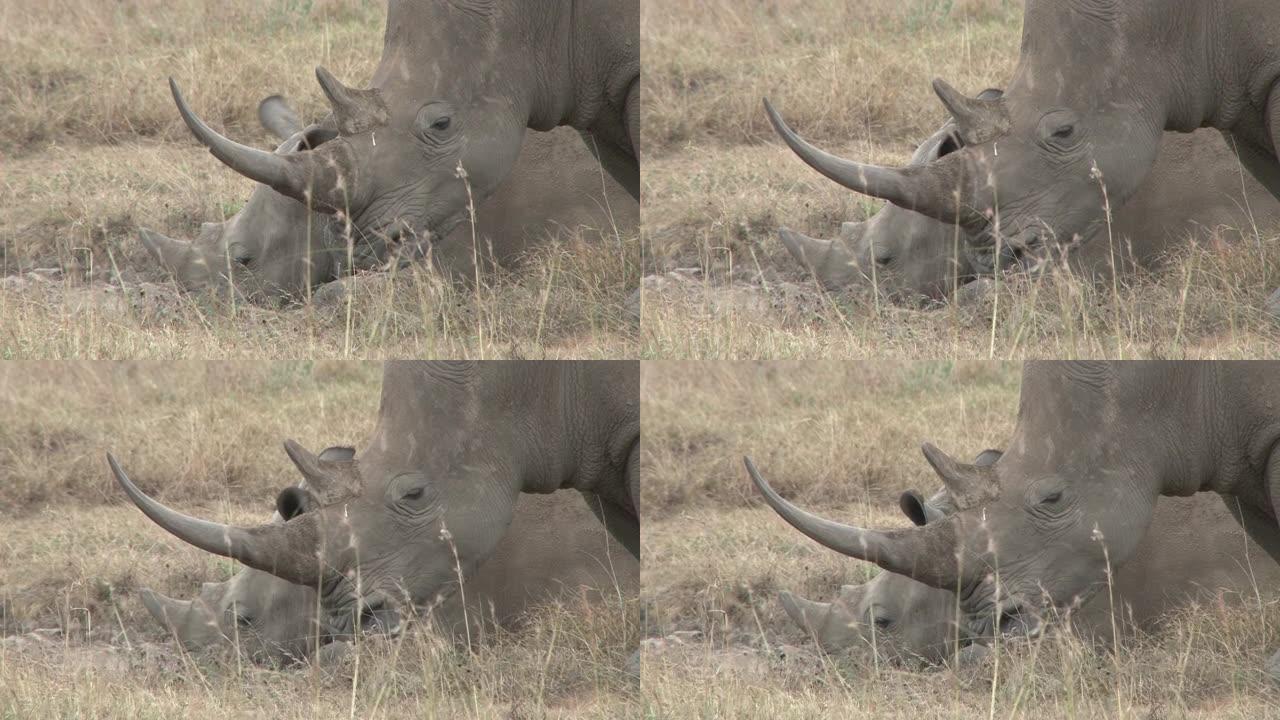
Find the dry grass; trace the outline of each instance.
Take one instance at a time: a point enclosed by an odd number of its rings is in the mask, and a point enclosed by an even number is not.
[[[1012,429],[1018,394],[1017,364],[913,362],[846,363],[815,362],[645,363],[642,374],[642,409],[645,419],[642,596],[648,637],[694,632],[683,644],[669,640],[645,654],[642,693],[649,718],[965,717],[1280,718],[1280,694],[1262,678],[1261,666],[1275,646],[1280,606],[1200,606],[1170,617],[1163,631],[1111,655],[1065,637],[1013,648],[1001,656],[998,676],[991,664],[952,670],[917,671],[818,653],[775,601],[781,588],[819,599],[831,598],[840,584],[862,582],[873,571],[801,537],[758,500],[741,465],[741,455],[750,453],[781,493],[828,516],[889,526],[906,525],[894,500],[907,487],[930,492],[938,483],[917,449],[925,438],[960,457],[1000,444]]]
[[[201,221],[221,221],[241,208],[254,184],[221,166],[191,138],[174,107],[164,78],[173,74],[204,119],[239,140],[260,146],[275,145],[256,121],[257,101],[274,92],[290,98],[305,121],[328,111],[312,71],[320,63],[351,84],[366,83],[380,55],[386,4],[357,0],[238,0],[213,6],[193,1],[128,3],[19,0],[0,5],[0,194],[0,357],[212,357],[231,356],[630,357],[637,353],[637,327],[625,304],[638,285],[640,256],[633,230],[557,238],[516,272],[488,278],[480,290],[456,287],[429,270],[364,280],[348,306],[284,311],[266,310],[180,295],[137,240],[136,229],[143,225],[177,237],[193,237]],[[31,278],[33,268],[57,272],[48,284]]]
[[[536,614],[520,632],[502,635],[471,653],[424,633],[409,633],[400,642],[370,642],[360,650],[358,666],[277,670],[255,667],[219,650],[191,656],[178,652],[136,599],[137,588],[146,585],[176,596],[191,597],[200,582],[224,579],[235,571],[230,562],[193,549],[162,532],[130,505],[112,482],[102,455],[109,449],[121,456],[141,486],[182,507],[235,522],[259,522],[271,512],[276,490],[298,479],[279,442],[289,436],[314,449],[362,440],[374,422],[381,373],[375,364],[326,361],[311,363],[0,363],[0,549],[0,717],[247,717],[433,717],[452,718],[619,717],[636,712],[636,687],[623,670],[640,634],[634,602],[614,602],[593,608],[553,607]]]
[[[770,129],[759,100],[767,94],[799,132],[832,152],[874,162],[904,164],[919,141],[935,131],[946,115],[928,85],[935,75],[970,93],[1004,82],[1017,59],[1022,4],[1002,1],[876,0],[851,4],[829,0],[748,3],[661,0],[643,5],[641,31],[645,65],[645,105],[642,228],[644,273],[663,275],[680,268],[697,268],[697,283],[646,280],[642,351],[645,357],[740,358],[884,356],[1017,357],[1258,357],[1273,353],[1280,328],[1262,309],[1266,296],[1280,284],[1280,248],[1274,228],[1260,228],[1260,238],[1225,249],[1187,251],[1154,275],[1131,278],[1116,289],[1065,276],[1001,284],[997,302],[960,303],[929,312],[894,306],[868,292],[820,292],[775,238],[778,225],[787,225],[818,237],[833,237],[841,221],[865,219],[878,205],[825,180],[793,156]]]

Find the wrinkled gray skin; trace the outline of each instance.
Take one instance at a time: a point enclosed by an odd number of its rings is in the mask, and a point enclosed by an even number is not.
[[[1101,592],[1070,613],[1071,627],[1085,637],[1110,643],[1115,627],[1124,634],[1134,629],[1153,630],[1161,616],[1191,601],[1209,599],[1224,594],[1253,598],[1256,591],[1266,597],[1280,590],[1280,567],[1250,540],[1220,500],[1200,495],[1188,498],[1164,497],[1157,503],[1152,523],[1131,559],[1116,570],[1111,592]],[[815,602],[784,591],[779,597],[789,616],[829,652],[847,651],[874,652],[884,659],[938,664],[952,658],[959,648],[980,640],[961,632],[956,622],[955,592],[930,587],[903,575],[884,571],[862,585],[845,585],[832,603]],[[925,503],[915,492],[904,495],[901,503],[909,518],[920,525],[940,519],[954,509],[944,490]],[[995,451],[985,451],[976,464],[991,464],[1000,454]]]
[[[195,242],[178,241],[143,227],[139,236],[154,259],[184,288],[191,291],[211,290],[221,294],[233,287],[240,297],[259,302],[295,301],[306,298],[318,285],[343,277],[349,269],[371,270],[413,257],[399,257],[398,249],[376,238],[357,240],[348,255],[346,225],[331,215],[307,210],[307,206],[259,184],[239,213],[222,223],[204,223]],[[477,204],[475,234],[480,257],[509,267],[534,245],[560,229],[631,230],[638,226],[638,203],[606,173],[575,130],[562,128],[545,133],[535,132],[527,135],[513,170],[490,197]],[[432,244],[431,256],[438,269],[464,279],[473,277],[475,250],[469,217],[444,238]],[[296,154],[307,138],[295,112],[277,95],[260,104],[259,115],[265,127],[283,139],[276,154]]]
[[[565,125],[591,135],[606,171],[638,201],[639,63],[639,3],[635,0],[393,0],[389,5],[382,58],[367,89],[347,88],[321,67],[315,72],[334,114],[314,130],[314,149],[281,156],[254,150],[216,134],[190,110],[172,79],[170,86],[185,122],[217,158],[242,174],[324,212],[344,214],[363,238],[414,244],[447,234],[464,216],[469,191],[456,170],[461,163],[475,198],[484,199],[498,187],[515,163],[526,128],[542,131]]]
[[[996,222],[1005,241],[1018,248],[1059,247],[1095,234],[1104,222],[1103,194],[1092,170],[1097,166],[1114,208],[1134,195],[1154,164],[1164,131],[1190,132],[1204,126],[1231,133],[1247,168],[1274,195],[1280,196],[1280,164],[1275,157],[1280,128],[1280,44],[1280,6],[1270,0],[1026,0],[1020,57],[1003,98],[982,100],[966,97],[939,79],[933,86],[956,122],[967,147],[927,165],[898,169],[863,165],[827,155],[794,136],[770,106],[771,118],[790,146],[813,167],[843,185],[947,222],[962,224],[977,248],[992,248]]]
[[[1275,501],[1280,499],[1280,364],[1273,362],[1028,362],[1024,367],[1017,423],[1004,455],[991,466],[959,463],[926,442],[923,451],[958,508],[944,519],[911,529],[870,530],[823,520],[781,499],[748,461],[749,473],[772,507],[799,530],[825,545],[938,588],[956,589],[966,629],[974,635],[1037,633],[1046,608],[1062,609],[1084,601],[1103,588],[1107,563],[1120,568],[1133,556],[1149,525],[1158,497],[1213,492],[1221,494],[1251,536],[1273,559],[1280,560],[1280,536]]]
[[[491,556],[463,586],[461,594],[452,596],[431,612],[437,628],[459,641],[481,637],[483,628],[496,624],[506,628],[539,603],[557,599],[592,598],[618,594],[633,595],[638,589],[639,562],[607,537],[582,499],[565,494],[521,496],[510,527]],[[252,568],[244,568],[226,582],[204,583],[196,599],[180,602],[143,587],[140,596],[153,617],[191,651],[222,643],[232,644],[259,662],[285,663],[310,658],[317,647],[336,639],[316,624],[318,606],[315,591]],[[272,522],[285,522],[277,513]]]
[[[1104,227],[1067,255],[1073,270],[1086,277],[1109,279],[1113,265],[1124,272],[1135,267],[1154,268],[1182,244],[1228,228],[1228,233],[1251,235],[1256,227],[1265,231],[1280,224],[1280,202],[1246,172],[1219,132],[1205,129],[1189,134],[1165,133],[1157,162],[1134,196],[1114,210],[1110,238]],[[944,300],[956,288],[993,269],[974,263],[968,250],[973,241],[963,229],[888,203],[866,222],[844,222],[836,239],[815,239],[783,227],[778,235],[790,254],[827,289],[835,290],[874,282],[880,293],[900,300]],[[963,143],[953,122],[949,122],[919,146],[910,165],[923,166],[959,149]],[[1001,266],[1012,267],[1012,257]]]
[[[551,361],[431,362],[411,361],[386,364],[378,419],[373,434],[352,460],[324,460],[291,441],[285,447],[310,487],[321,487],[333,502],[323,502],[308,488],[287,487],[277,499],[277,509],[289,522],[245,528],[198,520],[170,510],[142,493],[109,455],[111,469],[128,496],[157,524],[193,545],[319,591],[325,626],[340,634],[361,626],[397,630],[404,605],[425,605],[456,592],[459,566],[465,579],[491,554],[508,527],[520,493],[581,492],[613,537],[638,559],[639,365],[631,361]]]

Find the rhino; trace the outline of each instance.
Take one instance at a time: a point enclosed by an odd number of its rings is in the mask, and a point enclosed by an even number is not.
[[[182,118],[199,141],[231,169],[324,213],[340,213],[362,236],[410,245],[448,234],[463,218],[470,198],[486,199],[514,167],[526,128],[540,131],[566,125],[587,134],[605,170],[639,201],[639,0],[598,0],[586,3],[562,0],[392,0],[389,4],[382,56],[367,89],[349,88],[321,66],[315,75],[333,110],[328,119],[308,131],[307,149],[279,155],[242,145],[215,132],[192,111],[172,77],[169,86]]]
[[[463,584],[461,592],[431,610],[431,618],[438,629],[460,643],[483,636],[488,626],[510,627],[539,603],[583,597],[593,601],[609,595],[634,596],[638,589],[639,562],[607,537],[583,500],[565,494],[521,496],[510,526],[490,558]],[[230,643],[258,662],[281,665],[311,658],[316,648],[343,641],[318,625],[316,591],[252,568],[243,568],[227,581],[203,584],[195,600],[176,600],[144,587],[139,596],[154,619],[190,651]],[[323,458],[350,448],[330,448],[319,456]],[[277,512],[272,522],[286,522]]]
[[[1122,271],[1135,267],[1153,268],[1190,238],[1220,231],[1246,233],[1280,225],[1280,203],[1240,167],[1238,160],[1218,131],[1203,129],[1190,134],[1164,133],[1159,156],[1150,174],[1125,204],[1115,207],[1110,239],[1105,230],[1094,234],[1067,256],[1074,271],[1085,277],[1107,278],[1114,267]],[[836,290],[874,281],[878,291],[903,300],[945,300],[956,287],[993,271],[985,255],[970,256],[971,238],[957,227],[889,203],[867,221],[842,223],[837,239],[818,240],[783,227],[777,232],[787,251],[827,289]],[[910,166],[923,167],[963,147],[963,141],[954,122],[949,121],[915,150]],[[1009,268],[1019,259],[1012,250],[1000,265]],[[979,98],[999,97],[1000,90],[986,90]]]
[[[223,223],[204,223],[195,242],[177,240],[143,227],[138,234],[149,253],[183,288],[190,291],[234,289],[243,298],[269,304],[307,299],[313,290],[352,271],[377,269],[404,259],[381,239],[360,237],[334,216],[310,210],[303,204],[259,184],[241,210]],[[638,204],[600,166],[577,132],[566,127],[529,133],[511,173],[488,199],[476,205],[474,244],[469,216],[444,239],[431,245],[431,258],[442,272],[465,279],[474,277],[476,255],[507,267],[517,262],[532,246],[560,228],[631,231],[638,226]],[[282,155],[298,153],[308,141],[295,111],[279,96],[270,96],[259,105],[259,118],[282,142],[275,152]]]
[[[789,147],[810,166],[841,185],[963,228],[974,248],[994,257],[997,243],[1032,253],[1051,253],[1097,234],[1106,221],[1106,206],[1119,207],[1134,195],[1154,166],[1165,131],[1188,132],[1208,126],[1228,134],[1244,165],[1273,196],[1280,196],[1280,163],[1276,156],[1280,131],[1280,46],[1273,41],[1280,32],[1280,7],[1268,0],[1227,0],[1211,3],[1188,0],[1093,0],[1081,4],[1054,0],[1026,0],[1020,57],[1002,98],[970,98],[938,78],[932,87],[954,120],[966,147],[925,165],[895,168],[864,164],[830,155],[796,136],[766,99],[766,113]]]
[[[277,496],[276,507],[286,523],[239,528],[183,515],[150,498],[131,481],[113,455],[107,455],[112,474],[133,502],[158,525],[191,545],[318,591],[323,625],[339,635],[361,629],[395,631],[410,606],[429,605],[458,591],[458,578],[468,578],[492,553],[508,527],[520,494],[575,490],[589,497],[589,505],[611,535],[634,557],[639,559],[639,363],[634,361],[541,361],[433,362],[389,362],[384,369],[380,406],[374,431],[361,450],[347,459],[324,459],[291,440],[284,447],[308,485],[332,489],[323,503],[308,487],[288,487]]]
[[[1141,545],[1160,496],[1190,496],[1200,492],[1217,492],[1251,538],[1275,560],[1280,560],[1280,530],[1274,490],[1280,480],[1280,362],[1077,362],[1028,362],[1023,369],[1017,423],[1003,455],[990,466],[958,462],[928,442],[921,449],[955,503],[955,512],[919,528],[876,530],[837,523],[809,513],[781,498],[747,459],[748,474],[766,500],[787,522],[823,545],[937,588],[955,590],[962,624],[972,636],[1037,634],[1046,615],[1084,602],[1104,587],[1108,567],[1123,567]],[[1202,540],[1197,533],[1178,543],[1179,548]],[[1280,657],[1271,658],[1269,671],[1280,669]]]
[[[1237,521],[1220,501],[1206,496],[1163,498],[1157,503],[1151,526],[1129,561],[1115,571],[1110,593],[1097,595],[1070,613],[1071,627],[1086,638],[1105,643],[1113,641],[1113,631],[1154,630],[1163,615],[1190,602],[1226,595],[1243,596],[1272,595],[1280,588],[1280,567],[1264,558],[1262,549],[1245,537]],[[833,603],[816,602],[785,591],[778,596],[788,616],[829,652],[868,650],[886,659],[939,664],[974,649],[980,655],[982,639],[960,634],[956,618],[956,593],[932,587],[900,574],[883,571],[864,584],[843,586]],[[903,494],[900,505],[910,520],[920,526],[940,519],[953,509],[944,490],[927,501],[911,491]],[[974,464],[991,465],[1001,453],[987,450]]]

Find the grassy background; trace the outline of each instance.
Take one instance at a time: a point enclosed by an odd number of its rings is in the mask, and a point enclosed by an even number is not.
[[[1001,447],[1014,427],[1019,384],[1019,365],[976,362],[745,362],[644,364],[642,371],[644,505],[642,591],[647,637],[665,638],[645,654],[642,691],[648,716],[658,718],[881,718],[1025,717],[1218,718],[1280,717],[1280,693],[1262,679],[1262,664],[1277,646],[1280,606],[1196,605],[1170,618],[1160,633],[1110,655],[1066,638],[1012,649],[993,665],[923,672],[817,653],[775,599],[786,588],[815,600],[832,600],[840,584],[865,582],[873,569],[819,546],[793,530],[758,498],[740,461],[748,453],[779,493],[824,516],[885,527],[906,526],[895,499],[906,488],[931,493],[939,484],[918,448],[927,439],[957,457],[971,457],[984,448]]]
[[[792,155],[770,128],[759,99],[767,95],[799,133],[830,152],[870,162],[903,165],[921,140],[934,132],[946,116],[928,83],[939,75],[969,94],[1006,81],[1018,56],[1022,3],[1009,0],[779,0],[745,3],[728,0],[656,0],[642,4],[641,39],[645,66],[642,237],[645,275],[693,267],[695,281],[646,284],[642,344],[646,357],[792,357],[911,356],[1010,357],[1259,356],[1273,352],[1280,329],[1260,308],[1280,282],[1280,244],[1268,227],[1257,241],[1225,249],[1189,249],[1157,272],[1132,278],[1116,290],[1060,274],[1008,283],[978,303],[929,312],[889,305],[869,292],[822,293],[775,237],[776,227],[784,224],[816,237],[832,237],[842,221],[864,219],[880,205],[824,179]]]
[[[315,451],[331,444],[357,444],[373,429],[382,376],[377,363],[331,362],[139,362],[128,363],[0,362],[0,570],[0,717],[167,717],[194,712],[199,717],[329,717],[618,717],[636,712],[635,686],[621,671],[640,636],[634,605],[610,604],[593,608],[555,607],[537,613],[519,633],[504,635],[472,654],[423,633],[408,633],[400,643],[370,642],[361,650],[358,668],[270,670],[241,663],[220,648],[194,657],[178,651],[136,598],[138,587],[148,586],[175,597],[191,598],[200,582],[223,580],[235,571],[231,562],[191,548],[160,530],[129,504],[107,470],[104,453],[114,452],[141,487],[174,506],[210,518],[257,524],[269,516],[278,490],[299,478],[280,445],[289,436]]]
[[[530,259],[520,273],[490,278],[480,290],[461,290],[420,268],[401,277],[377,276],[362,284],[349,304],[282,313],[179,295],[136,238],[141,225],[178,237],[193,238],[201,221],[220,221],[240,210],[254,184],[217,163],[190,135],[176,111],[164,78],[174,75],[197,112],[215,128],[244,143],[267,148],[278,144],[259,125],[255,111],[261,98],[277,92],[289,98],[305,122],[328,113],[312,69],[322,64],[350,85],[366,83],[381,54],[386,3],[363,0],[235,0],[216,4],[187,0],[118,3],[87,0],[13,0],[0,7],[0,241],[0,357],[407,356],[635,356],[636,327],[623,309],[639,278],[639,245],[627,235],[592,241],[567,234]],[[53,269],[46,282],[20,275],[35,269]]]

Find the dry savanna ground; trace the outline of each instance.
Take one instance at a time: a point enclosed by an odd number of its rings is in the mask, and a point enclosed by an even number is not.
[[[653,0],[642,4],[641,40],[645,66],[642,231],[645,297],[642,346],[646,357],[758,358],[879,356],[1042,357],[1254,357],[1274,351],[1280,326],[1263,311],[1268,294],[1280,284],[1280,243],[1270,227],[1229,248],[1193,248],[1175,255],[1163,268],[1103,288],[1064,273],[1007,282],[971,301],[933,310],[896,306],[868,291],[821,292],[775,237],[780,224],[817,237],[832,237],[842,221],[864,219],[879,206],[821,177],[792,155],[769,127],[760,99],[768,95],[796,130],[823,149],[869,162],[904,164],[920,141],[935,131],[946,116],[928,83],[939,75],[967,93],[1002,84],[1010,76],[1018,54],[1022,3],[1009,0],[778,0],[744,3],[727,0]]]
[[[180,238],[193,238],[201,222],[219,222],[239,210],[254,186],[212,158],[186,130],[169,95],[166,76],[178,79],[190,103],[212,126],[247,144],[270,149],[278,143],[259,126],[255,111],[261,98],[278,93],[291,100],[305,123],[328,112],[312,69],[321,63],[351,85],[366,83],[381,53],[386,3],[363,0],[234,0],[213,5],[192,0],[107,3],[88,0],[15,0],[0,4],[0,328],[0,357],[376,357],[417,355],[431,357],[628,357],[636,355],[637,329],[627,300],[638,287],[639,247],[632,236],[567,233],[537,251],[518,270],[485,278],[478,287],[460,287],[419,265],[399,276],[375,275],[356,284],[347,301],[283,311],[182,294],[136,239],[140,225]]]
[[[1280,694],[1262,679],[1261,665],[1280,642],[1280,606],[1194,605],[1165,620],[1163,629],[1112,654],[1059,636],[1038,646],[1006,648],[996,663],[925,670],[820,653],[785,614],[775,596],[784,588],[817,600],[830,600],[841,584],[863,582],[873,573],[869,566],[831,552],[795,532],[758,499],[740,460],[748,453],[781,494],[825,516],[888,526],[906,526],[895,500],[908,487],[929,493],[939,484],[918,449],[924,439],[960,457],[1000,445],[1012,430],[1018,395],[1018,365],[977,362],[645,363],[642,374],[644,505],[642,591],[646,634],[642,694],[650,718],[1016,718],[1280,718]]]
[[[208,517],[243,523],[259,523],[270,515],[277,490],[298,480],[279,443],[289,436],[312,448],[359,441],[373,428],[380,381],[380,369],[375,364],[323,361],[303,363],[0,363],[0,527],[0,718],[338,717],[527,718],[558,717],[619,718],[637,713],[636,687],[624,668],[640,637],[634,605],[605,604],[585,613],[574,607],[550,607],[534,614],[518,632],[502,634],[471,652],[424,632],[409,632],[401,642],[366,642],[355,661],[336,667],[261,668],[222,648],[191,654],[180,651],[142,606],[137,590],[145,585],[175,597],[192,597],[201,582],[223,580],[236,570],[229,562],[187,546],[159,529],[127,502],[108,472],[103,453],[115,452],[139,484],[166,502]]]

